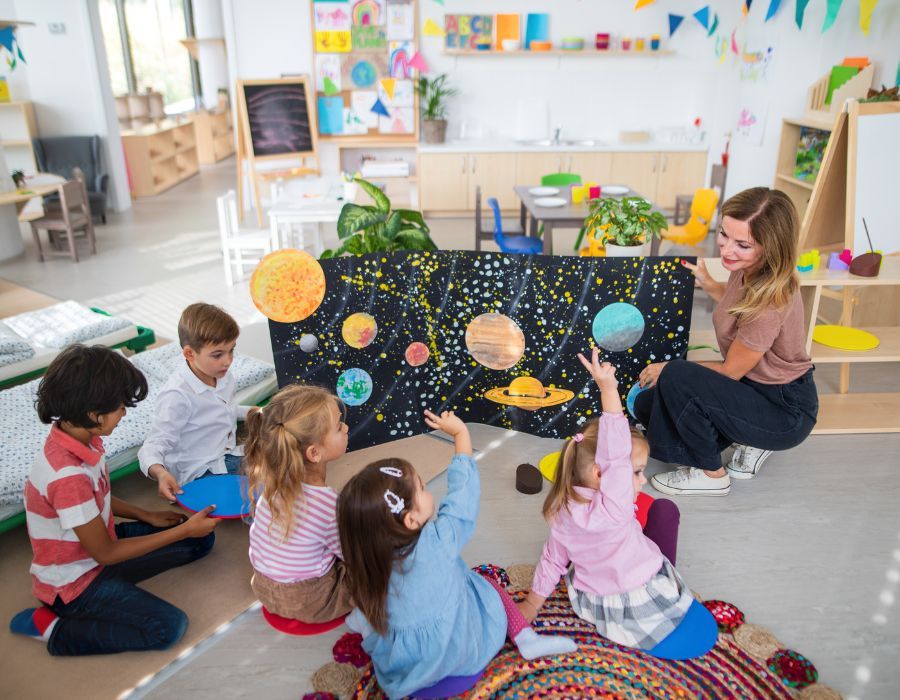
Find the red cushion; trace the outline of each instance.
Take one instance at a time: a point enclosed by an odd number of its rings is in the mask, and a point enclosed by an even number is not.
[[[338,627],[343,623],[346,615],[330,621],[319,623],[306,623],[296,619],[286,618],[272,613],[264,607],[262,609],[263,615],[267,622],[274,628],[284,633],[301,636],[311,636],[325,633]]]

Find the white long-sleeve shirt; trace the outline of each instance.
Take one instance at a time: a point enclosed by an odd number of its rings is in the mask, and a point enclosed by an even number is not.
[[[141,470],[146,476],[151,465],[163,464],[182,486],[209,471],[215,474],[226,474],[224,454],[235,452],[236,420],[245,418],[249,408],[238,405],[235,399],[236,386],[234,378],[229,372],[212,387],[203,383],[185,362],[168,380],[157,397],[153,424],[138,454]]]

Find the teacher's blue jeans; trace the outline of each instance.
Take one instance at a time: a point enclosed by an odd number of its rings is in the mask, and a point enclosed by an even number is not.
[[[699,364],[683,360],[667,362],[653,388],[639,393],[633,406],[636,419],[646,427],[651,456],[660,461],[714,471],[721,467],[721,452],[734,442],[766,450],[785,450],[799,445],[810,433],[816,422],[818,400],[812,369],[798,379],[786,384],[762,384],[748,379],[734,380]]]
[[[59,596],[50,607],[60,617],[47,644],[51,655],[69,656],[166,649],[179,640],[188,626],[188,616],[177,607],[140,588],[135,584],[169,569],[184,565],[203,557],[212,549],[215,539],[214,532],[205,537],[185,539],[136,558],[105,567],[81,594],[69,603],[63,603]],[[142,522],[124,522],[116,525],[117,538],[123,539],[151,534],[163,530]]]

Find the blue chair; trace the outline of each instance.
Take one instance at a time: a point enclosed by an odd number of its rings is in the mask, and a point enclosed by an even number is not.
[[[498,202],[496,198],[488,198],[487,202],[493,211],[495,224],[494,233],[494,239],[501,251],[505,253],[540,254],[543,248],[543,244],[541,240],[523,235],[512,236],[503,234],[501,213]]]

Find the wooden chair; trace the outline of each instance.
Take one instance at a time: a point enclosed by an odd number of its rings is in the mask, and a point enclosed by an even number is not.
[[[476,185],[475,192],[475,251],[481,251],[482,242],[488,240],[494,240],[494,224],[492,220],[485,220],[483,216],[481,187]],[[501,221],[502,229],[504,233],[514,235],[523,235],[524,232],[519,224]]]
[[[231,189],[227,193],[217,198],[218,217],[226,282],[230,286],[237,280],[243,279],[245,263],[255,264],[273,250],[271,233],[266,230],[241,231],[239,225],[236,194]],[[244,255],[245,251],[251,251],[251,255],[245,259]]]
[[[80,261],[76,246],[76,231],[83,231],[83,236],[89,241],[92,254],[96,254],[96,244],[88,195],[83,182],[72,180],[61,185],[59,189],[60,205],[58,210],[48,212],[43,216],[30,222],[40,261],[45,261],[45,255],[70,257],[76,262]],[[48,237],[51,244],[46,253],[42,246],[39,233],[42,229],[48,231]],[[68,243],[68,247],[57,250],[51,243],[64,235]]]

